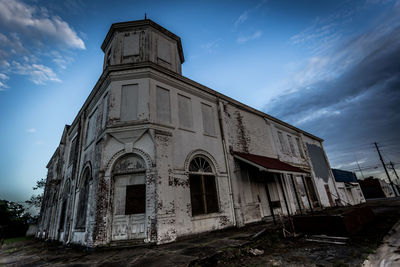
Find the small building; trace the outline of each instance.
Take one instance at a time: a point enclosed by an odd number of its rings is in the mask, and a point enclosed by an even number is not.
[[[366,199],[379,198],[384,198],[395,197],[395,193],[391,185],[385,181],[381,179],[372,177],[369,177],[362,180],[359,180],[359,183]]]
[[[184,58],[180,37],[148,19],[113,24],[101,47],[105,54],[103,72],[72,124],[65,127],[58,147],[47,165],[48,171],[47,180],[38,228],[37,237],[90,247],[101,246],[123,242],[152,243],[160,244],[174,241],[180,237],[231,227],[241,227],[249,223],[275,219],[279,215],[298,214],[335,205],[340,202],[336,185],[322,143],[322,139],[182,76],[181,69]]]
[[[355,173],[343,170],[337,169],[331,169],[334,176],[336,183],[340,199],[344,205],[357,205],[366,202],[363,193],[356,177]]]

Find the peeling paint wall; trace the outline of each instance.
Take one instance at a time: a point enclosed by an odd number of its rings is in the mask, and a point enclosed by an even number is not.
[[[302,132],[254,111],[231,100],[222,100],[215,94],[181,77],[181,62],[177,40],[161,29],[147,26],[117,30],[105,48],[105,73],[72,125],[65,130],[59,146],[48,164],[48,174],[37,237],[90,247],[100,246],[132,239],[138,242],[163,244],[174,241],[180,237],[236,226],[241,226],[280,214],[294,213],[311,209],[315,203],[330,206],[325,190],[326,184],[332,192],[337,192],[331,173],[322,177],[312,166],[306,143],[323,148],[319,140],[306,136]],[[234,151],[256,154],[277,159],[308,171],[311,181],[308,185],[304,184],[304,178],[297,179],[293,174],[261,172],[240,162],[232,156]],[[203,181],[201,192],[212,189],[215,195],[212,212],[206,208],[200,214],[196,213],[191,194],[195,191],[192,180],[203,175],[212,180],[212,187],[206,188]],[[134,186],[139,175],[141,188],[145,188],[144,211],[132,215],[119,207],[126,207],[128,186]],[[192,160],[197,157],[204,159],[210,167],[206,174],[202,168],[195,172],[189,168]],[[139,158],[144,163],[135,167],[125,159],[131,156]],[[309,186],[316,186],[317,200],[309,201]],[[160,69],[148,65],[136,68],[150,61],[157,64]],[[118,68],[123,64],[132,64],[132,68]],[[85,182],[87,170],[91,170],[89,180]],[[78,225],[78,221],[86,223],[82,226]],[[306,192],[301,196],[302,186]]]

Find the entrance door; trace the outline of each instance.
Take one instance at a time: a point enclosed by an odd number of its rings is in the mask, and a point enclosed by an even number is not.
[[[313,182],[311,179],[313,179],[309,176],[305,176],[304,179],[306,183],[306,187],[307,187],[310,199],[312,202],[314,208],[317,207],[319,207],[319,203],[318,199]]]
[[[297,185],[301,200],[305,209],[309,209],[310,208],[310,204],[308,200],[307,192],[304,184],[303,177],[301,176],[296,176],[295,179]]]
[[[112,234],[112,240],[144,239],[146,235],[145,232],[145,208],[146,198],[145,173],[135,173],[137,174],[119,175],[114,178],[114,203]]]

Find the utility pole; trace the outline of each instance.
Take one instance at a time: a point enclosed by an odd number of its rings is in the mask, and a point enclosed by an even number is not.
[[[378,146],[376,142],[374,142],[376,148],[378,153],[383,166],[386,174],[389,180],[393,190],[396,197],[398,196],[397,191],[395,188],[393,183],[390,177],[385,164],[382,157]]]
[[[393,161],[392,163],[390,160],[390,164],[392,168],[392,169],[394,172],[398,180],[399,179],[400,179],[394,167]]]

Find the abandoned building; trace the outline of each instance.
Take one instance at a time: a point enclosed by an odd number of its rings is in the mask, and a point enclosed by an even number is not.
[[[72,123],[65,127],[59,145],[47,165],[48,173],[38,228],[37,237],[91,247],[127,242],[160,244],[170,242],[184,236],[231,227],[240,227],[249,223],[274,219],[281,214],[300,214],[312,210],[333,206],[340,203],[337,187],[321,139],[313,135],[239,102],[182,76],[181,69],[184,57],[180,38],[152,21],[147,19],[113,24],[110,29],[101,47],[105,54],[103,73]]]
[[[338,169],[331,169],[334,176],[338,190],[339,196],[343,204],[348,205],[357,205],[366,202],[366,201],[356,175],[354,172],[347,171]]]
[[[366,199],[381,198],[387,198],[394,197],[396,196],[394,190],[394,188],[387,182],[381,179],[377,178],[375,178],[371,176],[359,181],[361,188]]]

